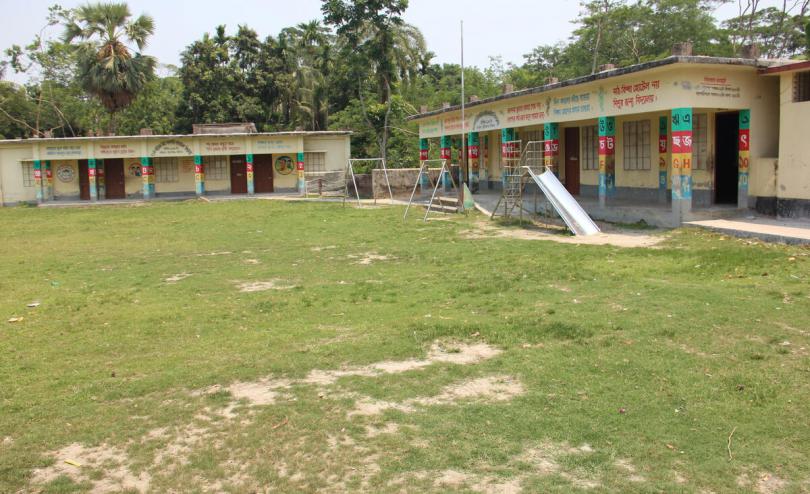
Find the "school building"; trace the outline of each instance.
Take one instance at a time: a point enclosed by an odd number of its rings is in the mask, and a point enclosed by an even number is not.
[[[139,198],[198,196],[217,194],[253,194],[303,191],[305,174],[343,170],[350,156],[350,132],[295,132],[261,133],[249,130],[253,125],[195,125],[195,133],[190,135],[153,135],[0,140],[0,204],[41,203],[52,201],[100,201]]]
[[[479,194],[496,194],[504,178],[504,164],[520,152],[528,161],[532,145],[538,146],[539,166],[553,169],[568,190],[596,217],[609,216],[610,210],[635,210],[640,218],[674,226],[697,216],[702,210],[735,214],[747,209],[783,217],[810,217],[810,62],[703,57],[679,54],[662,60],[621,68],[606,66],[597,74],[561,82],[551,80],[547,85],[479,100],[473,96],[465,107],[464,123],[459,106],[448,106],[411,117],[419,124],[421,159],[445,159],[456,162],[463,139],[467,139],[469,182]]]

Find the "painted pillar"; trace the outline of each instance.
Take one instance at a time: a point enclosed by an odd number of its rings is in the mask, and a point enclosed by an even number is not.
[[[598,191],[600,207],[605,207],[611,197],[615,197],[615,147],[616,143],[615,138],[615,117],[599,117],[598,122],[599,144],[598,154],[599,156],[599,178]]]
[[[88,178],[90,201],[98,201],[97,175],[97,164],[96,159],[92,158],[88,158]]]
[[[203,196],[205,192],[205,172],[204,167],[203,160],[201,155],[194,155],[195,175],[195,191],[197,196]]]
[[[739,132],[738,155],[738,208],[748,208],[749,169],[750,159],[750,110],[741,110],[739,113]]]
[[[255,191],[254,178],[254,154],[246,154],[246,165],[247,187],[247,191],[248,195],[254,195]]]
[[[429,159],[429,140],[426,138],[420,138],[419,145],[420,143],[420,168],[425,165],[423,163]],[[424,174],[420,178],[420,186],[423,192],[429,190],[430,186],[430,182],[427,169]]]
[[[480,172],[480,136],[478,132],[470,132],[468,135],[468,158],[469,176],[468,178],[472,192],[477,192],[479,188]]]
[[[487,183],[488,188],[491,188],[493,186],[489,180],[488,168],[489,164],[489,136],[484,136],[483,147],[483,157],[479,164],[480,172],[480,181],[483,181]]]
[[[98,195],[99,199],[106,199],[106,192],[105,169],[105,163],[103,159],[97,161],[97,179]]]
[[[47,160],[44,162],[45,166],[45,200],[49,200],[53,199],[53,180],[52,165],[50,160]]]
[[[668,179],[667,175],[668,165],[667,155],[668,149],[668,127],[669,129],[668,118],[662,115],[659,119],[659,138],[658,142],[659,158],[659,184],[658,191],[659,203],[666,204],[668,200],[667,192],[668,186]]]
[[[151,158],[147,157],[141,157],[141,171],[143,186],[143,198],[148,200],[154,197],[155,193],[155,187],[154,166]]]
[[[501,180],[502,178],[502,187],[506,188],[507,174],[506,167],[508,162],[507,159],[513,158],[515,144],[510,141],[515,141],[515,132],[513,128],[505,128],[501,130],[501,143],[502,165]]]
[[[559,177],[559,123],[548,123],[544,125],[544,164],[547,168],[552,170],[555,175]]]
[[[672,165],[672,209],[677,225],[683,221],[684,213],[691,212],[692,192],[692,178],[691,174],[692,166],[692,108],[678,108],[671,111],[672,149],[671,159]]]
[[[443,176],[443,183],[445,191],[451,190],[451,182],[450,177],[451,169],[450,167],[452,159],[452,140],[450,136],[441,136],[440,143],[440,155],[441,159],[446,161],[446,170],[449,172]]]
[[[34,185],[35,185],[36,200],[37,204],[41,204],[43,201],[43,192],[42,169],[42,164],[40,160],[34,160],[33,163]]]
[[[304,152],[297,152],[297,161],[296,166],[298,178],[298,189],[299,193],[303,195],[305,192],[306,186],[305,181],[304,158]],[[252,162],[251,164],[251,171],[252,169]],[[252,155],[251,158],[252,161]]]

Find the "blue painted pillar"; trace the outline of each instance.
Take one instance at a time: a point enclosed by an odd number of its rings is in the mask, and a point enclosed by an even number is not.
[[[47,160],[44,162],[45,166],[45,189],[46,193],[45,196],[45,200],[49,200],[53,199],[53,179],[52,166],[51,161]]]
[[[440,156],[442,160],[445,160],[445,168],[447,172],[443,177],[443,183],[445,191],[450,191],[452,187],[451,179],[450,179],[452,156],[452,140],[450,136],[441,136],[440,143]]]
[[[297,186],[298,184],[298,190],[300,194],[304,194],[306,188],[305,179],[304,158],[305,160],[304,152],[297,152],[297,161],[296,165],[298,178]]]
[[[479,189],[480,152],[480,136],[478,132],[469,132],[467,142],[468,150],[468,156],[469,180],[471,192],[477,192]]]
[[[203,196],[205,192],[205,172],[204,167],[203,160],[201,155],[194,155],[195,175],[195,191],[197,196]]]
[[[147,157],[141,157],[141,165],[142,171],[141,171],[143,186],[143,197],[145,200],[152,199],[155,194],[155,187],[154,166],[151,158]]]
[[[678,108],[671,111],[672,149],[671,157],[672,165],[672,207],[675,223],[680,224],[683,220],[685,214],[691,212],[692,198],[692,161],[693,115],[692,108]]]
[[[667,160],[669,134],[668,127],[668,119],[665,115],[659,118],[659,139],[658,143],[659,153],[659,187],[658,189],[659,203],[666,204],[668,199],[667,193],[668,185],[668,158]]]
[[[423,163],[429,159],[429,143],[428,139],[424,138],[420,138],[420,168],[425,164]],[[425,170],[425,174],[420,177],[420,186],[423,192],[429,190],[430,186],[430,180],[428,175],[429,171]]]
[[[253,154],[246,154],[246,165],[247,187],[247,191],[248,195],[254,195],[255,191],[254,178],[254,158]]]
[[[748,208],[749,173],[750,155],[750,110],[746,109],[739,112],[739,131],[738,154],[738,208]]]
[[[42,169],[42,164],[40,160],[33,160],[33,168],[35,191],[37,205],[43,203],[43,192]]]
[[[97,161],[93,158],[88,158],[88,179],[90,200],[94,202],[98,200],[97,175]]]
[[[615,135],[615,117],[600,117],[598,120],[599,148],[598,152],[599,158],[599,181],[598,190],[600,207],[604,207],[607,203],[609,198],[615,197],[615,148],[616,144]]]

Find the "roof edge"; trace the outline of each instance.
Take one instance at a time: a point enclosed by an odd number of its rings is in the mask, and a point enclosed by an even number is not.
[[[226,134],[177,134],[155,135],[133,135],[111,136],[85,136],[42,138],[35,137],[0,140],[0,144],[29,143],[43,142],[46,143],[75,141],[96,140],[131,140],[135,139],[158,140],[186,138],[220,138],[229,137],[233,138],[240,137],[271,137],[298,136],[311,137],[336,135],[352,135],[353,131],[287,131],[283,132],[232,133]]]

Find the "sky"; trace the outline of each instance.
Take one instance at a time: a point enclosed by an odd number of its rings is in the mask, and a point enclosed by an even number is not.
[[[524,55],[537,46],[566,40],[574,28],[572,22],[580,12],[579,0],[432,0],[411,0],[405,16],[406,21],[420,28],[425,36],[430,50],[436,54],[435,63],[460,63],[460,20],[464,21],[465,45],[465,63],[469,66],[488,67],[490,56],[501,56],[505,62],[522,63]],[[220,24],[225,24],[230,32],[234,32],[239,24],[247,24],[263,37],[277,34],[282,28],[322,17],[319,0],[128,0],[129,5],[134,14],[149,13],[156,21],[156,31],[144,53],[158,57],[160,63],[178,65],[181,50]],[[15,44],[24,45],[44,26],[48,6],[57,3],[67,8],[83,4],[87,0],[0,0],[3,17],[0,21],[0,50]],[[737,2],[733,0],[714,14],[722,20],[736,15]],[[762,0],[763,7],[779,4],[779,0]],[[12,73],[6,73],[7,78],[21,82],[20,78]],[[54,36],[60,34],[56,28],[47,31]]]

